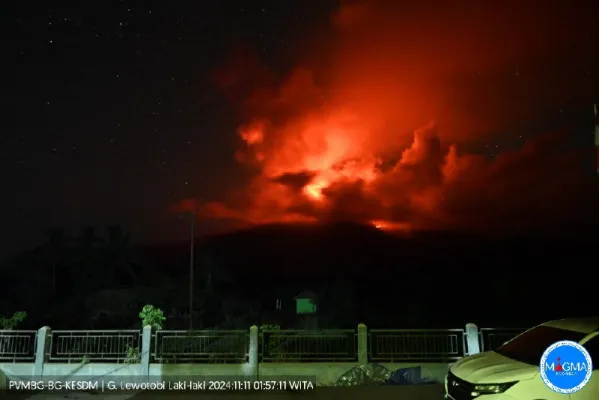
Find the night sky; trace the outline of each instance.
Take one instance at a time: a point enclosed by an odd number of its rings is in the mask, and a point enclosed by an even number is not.
[[[306,102],[327,108],[349,98],[348,106],[382,122],[373,137],[382,138],[376,146],[364,141],[363,148],[410,147],[411,137],[381,146],[391,135],[383,131],[412,132],[435,119],[442,142],[456,143],[461,150],[493,161],[504,151],[518,150],[540,135],[558,132],[562,144],[572,146],[581,165],[576,197],[592,199],[594,168],[592,103],[599,100],[599,38],[596,6],[581,2],[538,9],[502,2],[502,9],[490,10],[470,2],[457,2],[453,8],[395,2],[339,2],[320,0],[227,1],[219,0],[169,2],[110,0],[84,2],[75,9],[50,1],[43,10],[20,2],[16,17],[15,90],[5,92],[5,104],[14,104],[15,120],[0,133],[0,258],[43,242],[46,228],[56,226],[74,231],[83,225],[103,226],[121,223],[138,242],[185,238],[188,228],[170,211],[180,200],[192,198],[214,205],[199,224],[201,233],[224,230],[245,218],[237,211],[258,169],[242,164],[239,149],[245,149],[238,127],[267,119],[272,129],[285,128],[305,110]],[[554,188],[570,178],[557,176],[570,166],[560,160],[541,167]],[[277,140],[265,144],[259,155],[273,160],[284,153]],[[294,215],[323,216],[321,209],[293,202]],[[405,206],[392,217],[425,224],[435,219],[429,214],[411,219]],[[294,179],[303,174],[302,170],[267,167],[263,171],[277,171],[277,177]],[[350,215],[368,215],[366,196],[352,197],[350,192],[347,202],[364,206]],[[502,172],[521,177],[526,164],[504,169],[487,179],[502,181]],[[381,111],[381,104],[406,110],[406,116],[395,120],[396,112]],[[246,219],[251,222],[269,221],[262,208]],[[296,78],[298,65],[309,69],[312,78]],[[317,99],[299,92],[312,86],[318,89]],[[284,219],[279,205],[267,211]],[[454,197],[455,188],[443,192],[443,200]],[[540,200],[552,197],[542,184]],[[399,189],[387,182],[385,194]],[[454,204],[449,215],[463,215]],[[569,202],[565,209],[584,208]],[[488,209],[489,202],[471,208]],[[512,190],[506,183],[498,192]],[[388,95],[387,87],[399,89]]]

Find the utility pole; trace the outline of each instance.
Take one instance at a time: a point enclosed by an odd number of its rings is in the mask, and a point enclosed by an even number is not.
[[[189,330],[191,331],[193,328],[193,297],[194,293],[193,289],[194,285],[194,252],[195,230],[195,223],[196,213],[192,211],[189,213],[190,221],[190,250],[189,273]]]
[[[596,171],[598,175],[599,173],[599,114],[598,105],[596,104],[594,105],[595,123],[595,132],[594,136],[595,152],[595,157]]]

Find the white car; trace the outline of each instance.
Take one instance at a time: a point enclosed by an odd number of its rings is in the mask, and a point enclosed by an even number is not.
[[[451,400],[599,400],[599,317],[595,318],[577,318],[557,320],[545,323],[528,330],[507,342],[498,349],[464,357],[451,366],[445,380],[445,398]],[[590,354],[593,362],[593,371],[590,381],[580,391],[570,394],[560,394],[547,387],[541,378],[539,366],[544,351],[552,344],[564,340],[574,341],[583,345]]]

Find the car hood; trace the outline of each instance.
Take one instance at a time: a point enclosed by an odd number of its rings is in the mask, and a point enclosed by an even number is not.
[[[453,374],[459,378],[471,383],[480,384],[511,382],[525,380],[534,378],[539,372],[539,367],[514,360],[492,351],[488,351],[463,358],[454,364],[450,369]]]

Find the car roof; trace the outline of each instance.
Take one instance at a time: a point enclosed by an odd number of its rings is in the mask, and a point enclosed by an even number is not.
[[[551,321],[542,324],[542,326],[546,326],[588,334],[597,331],[599,328],[599,317],[588,317],[584,318],[569,318]]]

